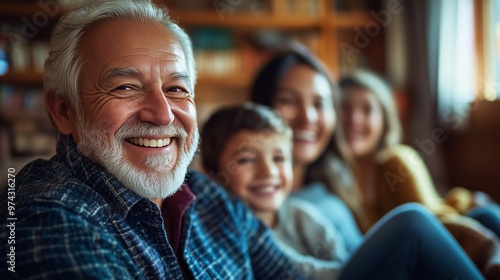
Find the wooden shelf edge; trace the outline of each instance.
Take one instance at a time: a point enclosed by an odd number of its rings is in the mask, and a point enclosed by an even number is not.
[[[10,71],[3,75],[0,75],[0,83],[14,83],[18,84],[21,83],[38,84],[42,84],[43,82],[43,72],[33,71]]]
[[[248,101],[248,97],[246,93],[239,92],[235,91],[231,92],[226,91],[223,91],[208,95],[202,92],[198,93],[195,97],[195,103],[199,105],[210,103],[243,103]]]
[[[267,13],[234,12],[225,14],[221,19],[215,11],[211,12],[203,11],[178,11],[170,10],[171,18],[178,22],[182,26],[195,26],[202,25],[221,26],[259,28],[298,28],[302,29],[306,28],[319,27],[321,20],[318,16],[294,15],[274,15]]]
[[[320,15],[284,14],[259,13],[241,12],[235,12],[224,14],[222,18],[214,11],[181,11],[171,10],[171,17],[183,26],[201,26],[205,25],[216,26],[222,26],[256,28],[292,28],[303,29],[325,27],[331,27],[346,28],[360,26],[364,26],[369,22],[374,20],[367,11],[355,11],[331,12]]]
[[[214,76],[200,75],[197,80],[196,88],[209,87],[213,87],[236,88],[243,88],[248,86],[250,82],[250,77],[243,75],[226,75]]]
[[[7,122],[23,120],[30,120],[34,119],[45,122],[45,121],[49,122],[50,120],[47,112],[43,109],[39,110],[14,112],[6,111],[0,113],[1,118]]]
[[[329,24],[333,27],[345,28],[354,27],[363,27],[371,21],[375,21],[368,12],[362,11],[350,11],[346,12],[336,12],[330,19]]]
[[[39,4],[33,2],[31,3],[12,3],[14,2],[6,3],[0,3],[0,15],[8,17],[18,17],[27,16],[29,17],[35,14],[40,12],[46,14],[50,18],[54,20],[58,20],[69,8],[60,4],[56,1],[52,1],[57,4],[55,14],[52,13],[55,11],[51,10],[54,6],[48,7],[43,7]],[[30,20],[32,18],[27,18]],[[42,2],[45,3],[46,1]]]

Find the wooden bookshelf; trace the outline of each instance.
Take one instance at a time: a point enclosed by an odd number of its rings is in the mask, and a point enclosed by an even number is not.
[[[298,33],[310,32],[310,41],[299,38],[299,40],[309,46],[314,53],[328,66],[334,76],[338,76],[342,69],[355,67],[351,65],[343,65],[343,54],[340,47],[342,43],[355,47],[352,39],[345,36],[355,37],[354,29],[363,30],[369,25],[374,23],[374,19],[370,12],[378,12],[375,3],[379,1],[344,1],[343,6],[347,9],[339,10],[335,8],[339,1],[327,0],[270,0],[264,1],[266,8],[256,11],[246,11],[237,5],[222,13],[217,11],[214,5],[215,1],[196,1],[197,7],[189,7],[182,4],[180,0],[164,0],[163,3],[168,7],[171,17],[189,32],[198,28],[205,28],[210,27],[224,29],[234,34],[235,38],[242,33],[260,32],[262,30],[287,33],[293,32]],[[369,39],[374,42],[369,47],[356,48],[356,51],[363,55],[362,59],[355,60],[355,63],[369,61],[372,65],[363,65],[377,70],[384,69],[383,30],[381,26],[381,34]],[[219,80],[215,77],[206,78],[204,71],[199,71],[199,77],[198,88],[207,87],[234,87],[239,85],[247,87],[249,83],[240,81],[248,78],[233,77],[229,79],[224,76]],[[251,78],[258,67],[247,67],[243,65],[244,70],[239,75]],[[299,10],[309,3],[314,3],[312,11]],[[294,3],[294,9],[287,7],[287,2]],[[233,47],[237,49],[241,39],[234,39],[238,42]],[[230,6],[232,2],[218,0]],[[194,43],[195,50],[198,45]]]
[[[61,16],[67,9],[67,5],[62,5],[55,1],[25,1],[3,0],[0,4],[0,42],[2,54],[0,58],[8,68],[7,72],[0,76],[0,165],[4,168],[16,168],[16,172],[30,160],[41,157],[48,157],[54,153],[56,134],[54,129],[44,108],[42,91],[43,83],[43,63],[47,54],[51,31]]]

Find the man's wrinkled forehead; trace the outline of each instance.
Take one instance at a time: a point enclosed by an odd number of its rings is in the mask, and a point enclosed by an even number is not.
[[[105,57],[102,62],[102,70],[104,70],[119,67],[125,67],[131,64],[139,65],[146,63],[151,66],[157,66],[164,70],[181,71],[185,72],[187,67],[182,51],[176,52],[175,50],[171,52],[164,50],[157,50],[145,48],[140,48],[138,49],[134,49],[128,50],[126,54],[109,57]]]
[[[145,22],[129,19],[113,19],[111,20],[102,20],[93,24],[85,33],[82,37],[80,45],[80,52],[86,60],[105,65],[114,60],[126,58],[148,57],[159,61],[185,63],[185,58],[182,48],[177,40],[167,28],[156,22]]]
[[[172,41],[172,43],[166,46],[165,45],[165,49],[160,50],[144,47],[130,49],[124,57],[138,55],[150,56],[151,57],[159,60],[174,61],[184,60],[184,56],[179,44],[175,41]]]

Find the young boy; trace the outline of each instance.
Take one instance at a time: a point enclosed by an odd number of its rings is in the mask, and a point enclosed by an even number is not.
[[[342,240],[338,239],[339,235],[324,216],[315,208],[304,201],[296,199],[287,199],[292,187],[292,131],[276,113],[267,107],[260,105],[246,104],[220,110],[213,115],[205,124],[202,131],[202,164],[207,174],[213,178],[246,203],[262,221],[272,229],[277,243],[305,273],[314,279],[336,278],[342,263],[347,255]]]

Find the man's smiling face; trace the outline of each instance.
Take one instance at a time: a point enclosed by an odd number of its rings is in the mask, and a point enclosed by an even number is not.
[[[173,193],[181,185],[188,166],[197,147],[198,134],[193,94],[185,56],[176,38],[164,27],[158,23],[150,21],[144,22],[126,19],[116,19],[97,22],[86,31],[79,46],[83,64],[79,79],[79,95],[81,103],[81,113],[75,110],[71,129],[71,133],[82,153],[101,164],[127,186],[144,197],[152,198],[165,197]]]

